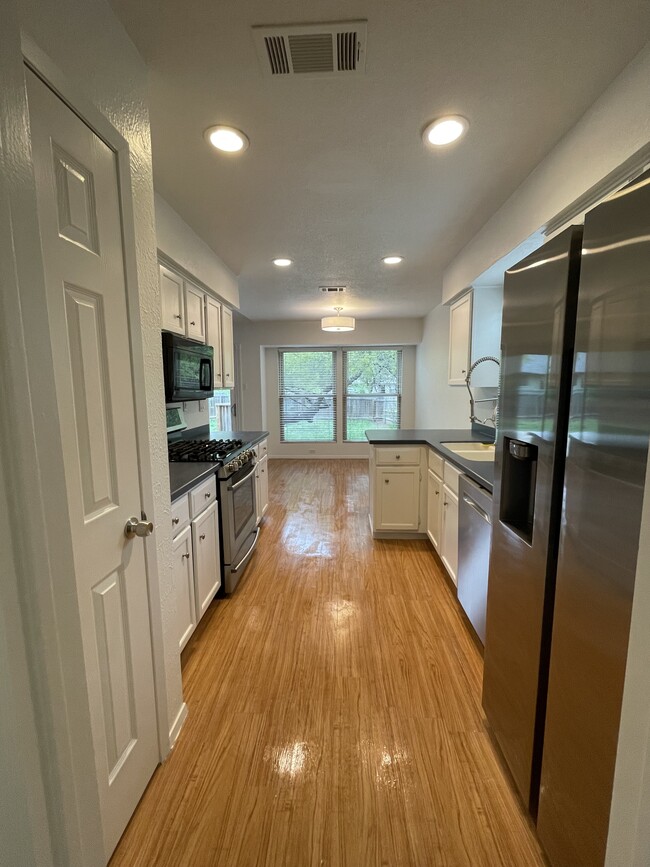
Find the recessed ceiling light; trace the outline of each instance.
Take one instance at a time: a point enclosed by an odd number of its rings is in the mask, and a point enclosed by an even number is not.
[[[211,127],[205,131],[204,136],[216,149],[229,153],[235,153],[240,152],[248,148],[249,144],[249,140],[244,133],[234,128],[221,125]]]
[[[287,267],[293,264],[292,260],[288,258],[277,258],[273,260],[273,264],[279,267]]]
[[[445,146],[457,140],[464,135],[468,128],[469,124],[468,120],[461,116],[448,116],[437,119],[426,127],[423,133],[423,137],[426,144],[437,146]]]
[[[397,265],[403,261],[403,257],[396,255],[387,256],[382,259],[383,263],[387,265]]]

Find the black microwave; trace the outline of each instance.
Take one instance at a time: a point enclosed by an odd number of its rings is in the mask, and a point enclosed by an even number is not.
[[[174,334],[163,332],[162,343],[165,397],[166,403],[194,400],[201,400],[211,396],[213,392],[213,362],[214,352],[213,347],[191,341]]]

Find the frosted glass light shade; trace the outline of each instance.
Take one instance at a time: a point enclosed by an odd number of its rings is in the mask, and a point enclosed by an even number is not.
[[[355,318],[347,316],[333,316],[323,317],[321,320],[321,328],[323,331],[338,332],[351,331],[355,330]]]

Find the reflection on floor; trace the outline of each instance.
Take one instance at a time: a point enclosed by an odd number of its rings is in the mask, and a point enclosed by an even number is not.
[[[253,867],[259,865],[290,867],[371,867],[402,865],[461,867],[533,867],[545,864],[531,827],[510,788],[484,726],[480,703],[481,656],[469,635],[429,542],[371,541],[367,518],[367,461],[296,461],[270,461],[271,504],[254,561],[233,598],[215,603],[184,654],[184,688],[190,714],[171,758],[157,771],[111,862],[114,867]]]

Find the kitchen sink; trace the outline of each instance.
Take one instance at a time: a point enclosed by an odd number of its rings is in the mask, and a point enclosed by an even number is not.
[[[466,442],[442,442],[441,444],[457,456],[467,460],[478,461],[494,461],[495,453],[495,445],[490,443]]]

